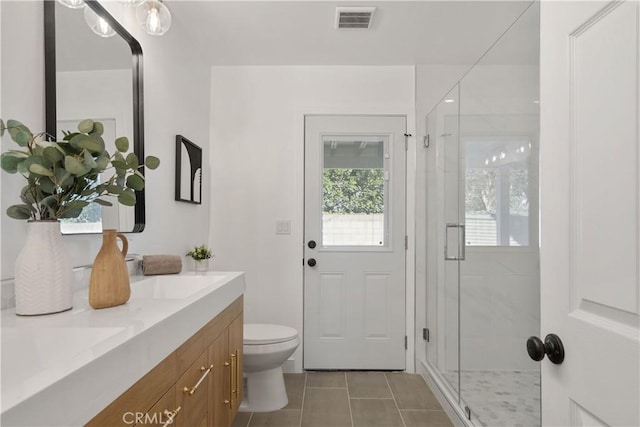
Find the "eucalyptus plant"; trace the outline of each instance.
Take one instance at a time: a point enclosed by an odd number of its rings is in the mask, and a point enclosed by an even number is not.
[[[134,206],[136,202],[136,191],[143,190],[146,181],[140,169],[145,166],[150,169],[156,169],[161,162],[157,157],[148,156],[141,165],[135,153],[127,153],[130,144],[126,137],[120,137],[115,140],[116,151],[111,155],[105,148],[105,143],[102,137],[104,128],[102,123],[88,119],[79,123],[77,132],[64,132],[63,141],[51,142],[43,140],[44,133],[34,134],[21,122],[13,120],[4,121],[0,118],[0,137],[7,131],[19,148],[2,153],[0,160],[2,170],[11,174],[21,174],[27,182],[20,192],[21,203],[7,208],[8,217],[21,220],[53,220],[65,218],[77,218],[84,208],[93,202],[107,207],[113,205],[103,196],[114,196],[121,205]],[[107,179],[99,175],[112,170],[114,175]]]
[[[199,245],[201,246],[196,246],[190,251],[185,255],[192,258],[197,261],[209,259],[213,257],[212,250],[205,245]]]

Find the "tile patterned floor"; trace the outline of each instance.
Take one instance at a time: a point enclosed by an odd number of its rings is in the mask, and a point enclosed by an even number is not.
[[[485,427],[519,427],[540,426],[540,374],[538,370],[532,371],[463,371],[461,376],[462,398]],[[458,383],[457,372],[450,371],[444,374],[448,381],[452,383]]]
[[[268,413],[238,413],[232,427],[428,427],[454,427],[421,376],[416,374],[373,372],[309,372],[300,374],[285,374],[285,380],[289,402],[288,406],[281,410]]]

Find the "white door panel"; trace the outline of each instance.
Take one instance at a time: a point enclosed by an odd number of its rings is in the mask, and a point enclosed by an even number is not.
[[[640,12],[639,1],[619,2],[541,2],[541,267],[542,333],[557,333],[565,344],[566,358],[560,366],[543,361],[542,391],[543,425],[640,425],[640,285],[640,236],[639,213],[640,198],[639,109]]]
[[[393,116],[306,116],[305,121],[305,196],[304,369],[405,369],[404,335],[405,331],[405,145],[406,118]],[[369,200],[360,196],[368,191],[376,208],[359,211]],[[353,200],[364,200],[355,209]],[[328,192],[338,194],[337,187],[341,196],[331,197]],[[310,248],[309,241],[315,242],[316,246]],[[308,265],[311,258],[316,265]]]

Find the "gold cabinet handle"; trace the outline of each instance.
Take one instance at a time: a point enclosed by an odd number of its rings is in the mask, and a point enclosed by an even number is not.
[[[182,406],[178,406],[174,411],[165,410],[163,414],[167,417],[167,421],[163,424],[163,427],[166,427],[174,423],[174,419],[180,411]]]
[[[235,372],[236,359],[235,354],[231,354],[230,357],[230,390],[229,389],[230,395],[229,403],[232,408],[234,406],[235,384],[235,380],[234,376]]]
[[[210,365],[208,369],[203,366],[199,369],[204,372],[203,374],[195,385],[195,386],[190,389],[189,388],[185,386],[182,390],[189,395],[193,395],[197,389],[211,371],[213,369],[213,365]]]
[[[235,359],[234,368],[232,372],[233,383],[232,390],[233,395],[237,396],[239,392],[238,388],[238,384],[239,362],[239,351],[240,350],[236,349],[235,353],[231,356],[233,361]]]

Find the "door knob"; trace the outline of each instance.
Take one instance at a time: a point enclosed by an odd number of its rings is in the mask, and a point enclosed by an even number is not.
[[[312,240],[308,242],[308,246],[310,249],[314,249],[316,246],[316,242],[313,240]]]
[[[560,364],[563,362],[565,354],[562,342],[558,336],[554,334],[548,334],[545,338],[544,344],[538,337],[533,336],[528,338],[527,343],[527,350],[529,357],[535,361],[541,361],[546,354],[550,361],[555,364]]]
[[[317,264],[316,260],[314,258],[310,258],[307,262],[308,266],[313,267]]]

